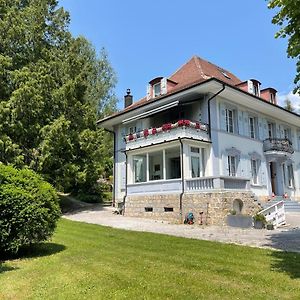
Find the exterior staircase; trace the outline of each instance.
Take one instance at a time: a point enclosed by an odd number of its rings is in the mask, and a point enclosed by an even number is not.
[[[272,205],[277,203],[278,202],[283,200],[284,202],[285,213],[286,212],[299,212],[300,214],[300,203],[289,198],[285,199],[284,200],[281,196],[277,196],[270,201],[264,204],[264,208],[270,207]]]

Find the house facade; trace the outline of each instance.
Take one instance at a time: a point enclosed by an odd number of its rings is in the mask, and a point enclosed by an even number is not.
[[[230,72],[198,57],[195,56],[169,77],[157,77],[149,82],[146,97],[134,103],[129,90],[125,98],[125,109],[98,122],[100,126],[114,133],[114,200],[116,204],[121,203],[125,208],[125,214],[129,215],[176,220],[181,221],[187,212],[193,212],[199,222],[204,221],[208,224],[221,224],[232,210],[253,215],[259,208],[259,203],[265,201],[276,195],[285,195],[296,200],[300,199],[300,116],[288,111],[277,105],[275,88],[261,88],[261,83],[255,79],[242,81]]]

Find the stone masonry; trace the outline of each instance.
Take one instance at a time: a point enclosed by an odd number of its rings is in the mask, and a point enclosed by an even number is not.
[[[253,215],[261,209],[253,193],[249,191],[216,191],[214,192],[185,193],[182,198],[182,216],[180,213],[180,194],[154,195],[143,195],[127,196],[125,204],[125,215],[128,216],[143,217],[161,220],[166,220],[177,223],[183,222],[185,216],[188,212],[192,212],[195,218],[195,222],[200,223],[200,214],[202,211],[202,222],[206,225],[226,225],[226,216],[230,214],[235,208],[235,202],[242,202],[242,206],[241,213],[245,215]]]

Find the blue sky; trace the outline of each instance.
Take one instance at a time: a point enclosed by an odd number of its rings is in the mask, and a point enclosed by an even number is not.
[[[120,101],[119,108],[123,105],[123,97],[127,88],[131,88],[135,101],[145,95],[147,83],[156,76],[169,76],[195,54],[230,71],[243,80],[254,78],[262,82],[262,87],[273,87],[277,89],[281,99],[293,89],[293,81],[295,74],[295,61],[288,59],[286,54],[287,40],[274,38],[275,33],[279,28],[270,22],[276,11],[267,9],[267,1],[261,0],[232,0],[220,1],[188,0],[184,1],[180,0],[165,1],[161,0],[144,1],[138,0],[108,0],[104,1],[94,0],[61,0],[60,3],[71,15],[70,29],[74,36],[83,35],[92,43],[98,52],[103,47],[107,50],[110,61],[117,75],[118,81],[115,91]],[[299,97],[290,95],[296,106],[300,103]]]

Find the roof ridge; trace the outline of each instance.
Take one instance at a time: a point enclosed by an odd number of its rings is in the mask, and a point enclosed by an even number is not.
[[[195,58],[193,57],[198,57],[195,55],[193,55],[192,58],[190,58],[187,62],[183,64],[173,73],[168,77],[168,79],[172,77],[186,65],[191,61]]]
[[[198,69],[199,69],[200,75],[204,77],[205,75],[203,71],[202,67],[200,63],[200,59],[201,59],[200,57],[195,55],[193,58]]]

